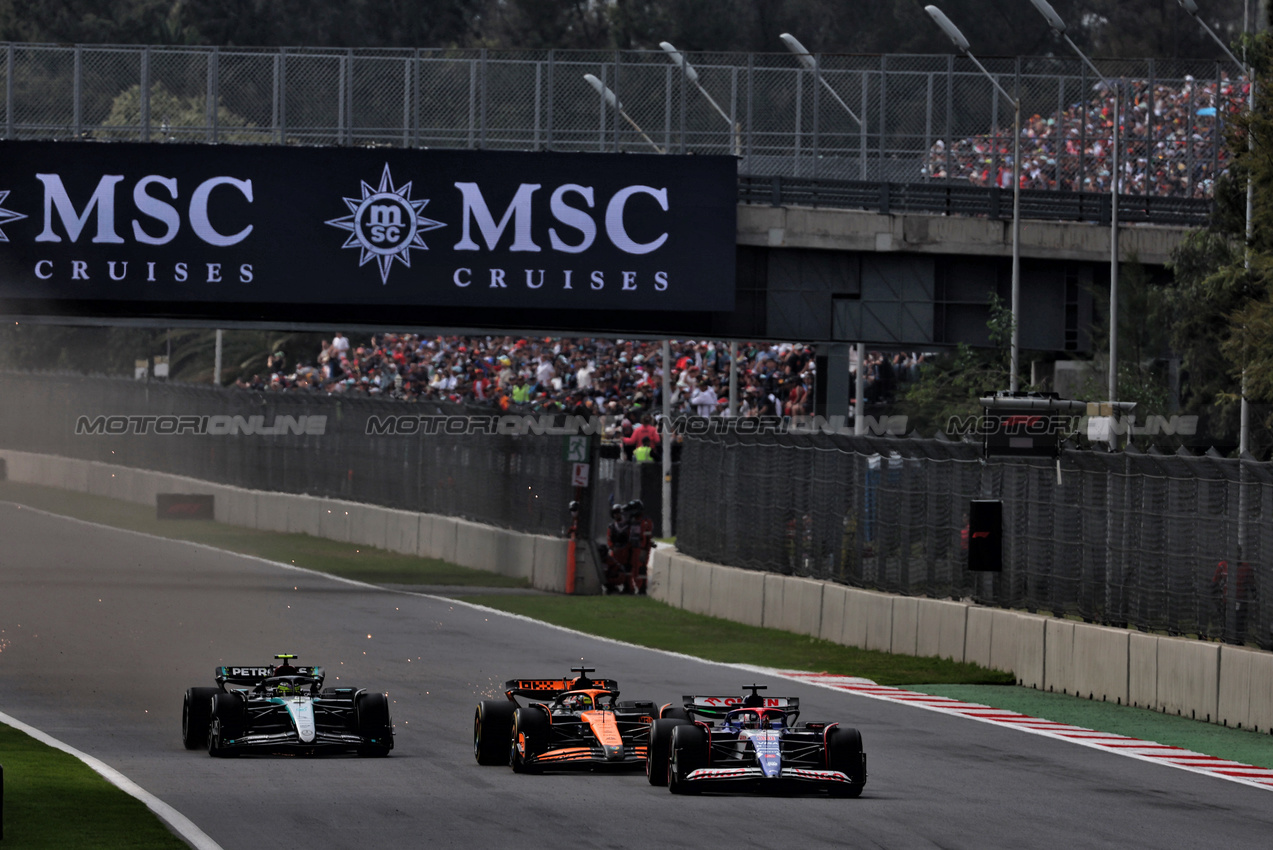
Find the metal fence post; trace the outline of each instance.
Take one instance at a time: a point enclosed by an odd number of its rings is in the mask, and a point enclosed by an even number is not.
[[[415,66],[411,57],[403,58],[403,138],[402,143],[404,148],[409,148],[411,144],[412,124],[412,108],[413,70]]]
[[[953,150],[955,144],[953,124],[953,101],[954,55],[950,54],[947,58],[947,69],[946,126],[945,132],[946,144],[946,176],[949,181],[956,177],[953,168],[954,159]]]
[[[879,164],[877,170],[878,179],[887,180],[890,176],[884,172],[884,164],[887,158],[886,151],[887,69],[887,56],[881,54],[880,61],[880,79],[879,114],[877,123],[879,130]],[[862,116],[865,123],[866,111]]]
[[[486,48],[482,48],[480,56],[480,123],[479,148],[485,148],[487,141],[488,104],[488,71],[487,60],[488,52]]]
[[[82,136],[82,47],[77,45],[74,49],[73,102],[73,136],[78,139]],[[145,92],[145,86],[143,82],[142,106],[144,118],[147,104]],[[144,82],[148,70],[144,57],[142,71]],[[148,48],[144,55],[148,57]]]
[[[680,77],[680,139],[679,150],[681,154],[687,153],[687,141],[686,137],[687,129],[687,70],[686,72],[687,63],[682,63]]]
[[[554,146],[554,115],[555,103],[554,90],[555,68],[555,50],[550,49],[548,53],[547,76],[547,99],[546,122],[546,134],[547,138],[546,149],[552,150]]]
[[[613,149],[616,154],[620,151],[620,138],[621,130],[618,104],[622,103],[620,91],[620,74],[621,54],[616,49],[614,59],[614,69],[613,90],[616,101],[616,108],[611,110],[609,117],[612,123],[613,143]]]
[[[6,56],[6,83],[5,100],[6,108],[5,131],[5,139],[12,139],[14,135],[15,120],[14,115],[14,97],[15,49],[11,42],[7,47]]]
[[[533,150],[540,151],[540,138],[542,95],[542,84],[543,70],[541,62],[535,61],[534,101],[533,136]]]
[[[665,107],[665,118],[664,150],[670,151],[672,142],[672,82],[673,66],[669,64],[664,69]]]
[[[423,65],[419,48],[417,48],[411,61],[412,71],[412,78],[414,82],[414,110],[413,133],[413,143],[414,147],[420,147],[423,116],[422,112],[423,92]]]
[[[346,103],[345,108],[345,144],[352,145],[354,140],[354,103],[355,99],[354,90],[354,54],[352,48],[348,48],[346,57],[344,81],[343,80]]]
[[[208,58],[206,103],[210,129],[210,140],[214,143],[219,142],[219,47],[213,47],[212,51]]]
[[[803,69],[797,68],[795,72],[796,86],[795,119],[793,147],[793,173],[795,177],[800,177],[800,161],[801,139],[803,120],[802,110],[803,102]]]
[[[286,144],[286,48],[282,48],[276,57],[275,68],[274,104],[275,108],[275,122],[277,130],[279,144]]]
[[[924,151],[925,165],[924,169],[926,178],[930,181],[933,177],[931,169],[933,141],[932,136],[933,132],[934,84],[934,77],[931,72],[926,75],[926,85],[927,89],[926,98],[927,104],[925,112],[925,134]]]
[[[475,147],[477,128],[477,88],[478,60],[469,60],[469,106],[467,147],[471,149]]]
[[[746,103],[746,131],[745,162],[751,162],[754,153],[753,142],[754,126],[753,122],[754,102],[754,79],[755,75],[754,54],[748,53]]]
[[[816,180],[819,176],[819,145],[821,89],[822,78],[821,71],[821,54],[814,56],[813,81],[812,129],[812,147],[811,151],[812,163],[812,177]]]
[[[141,80],[140,103],[141,138],[142,142],[149,142],[151,134],[150,98],[151,94],[150,69],[151,49],[147,45],[143,50],[141,58]],[[79,100],[78,93],[80,85],[78,69],[76,76],[77,97],[76,99],[77,131],[78,136],[79,114]],[[79,69],[79,51],[77,47],[77,58],[76,65]]]

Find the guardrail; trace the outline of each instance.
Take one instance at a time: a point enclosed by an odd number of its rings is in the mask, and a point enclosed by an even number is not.
[[[945,182],[908,183],[804,179],[773,176],[739,176],[738,190],[740,203],[867,210],[882,213],[921,213],[985,217],[1000,220],[1012,220],[1012,190]],[[1021,193],[1021,215],[1026,219],[1049,221],[1077,221],[1108,225],[1111,217],[1111,196],[1107,193],[1084,193],[1023,189]],[[1119,194],[1119,222],[1198,226],[1206,223],[1212,212],[1213,200]]]

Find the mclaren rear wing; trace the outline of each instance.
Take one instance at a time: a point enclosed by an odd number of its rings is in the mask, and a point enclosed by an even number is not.
[[[582,689],[597,689],[618,692],[618,681],[611,679],[590,679],[579,677],[570,678],[516,679],[504,682],[502,688],[510,701],[519,696],[530,699],[549,700],[564,692]]]

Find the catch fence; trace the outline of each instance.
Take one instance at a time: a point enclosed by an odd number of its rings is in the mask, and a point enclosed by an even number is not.
[[[982,459],[979,445],[937,440],[820,435],[724,436],[688,439],[682,458],[676,529],[678,549],[696,558],[745,568],[827,580],[904,595],[959,598],[1115,626],[1255,644],[1273,650],[1273,464],[1205,456],[1065,450],[1059,468],[1049,460]],[[999,574],[970,572],[966,566],[968,502],[986,498],[1004,501],[1004,570]]]
[[[449,433],[439,426],[434,433],[368,433],[367,420],[401,416],[489,415],[497,411],[467,409],[453,404],[334,397],[320,394],[229,391],[207,386],[53,374],[0,373],[0,391],[10,403],[0,407],[0,447],[136,467],[246,488],[344,499],[415,511],[455,516],[525,532],[562,536],[569,523],[570,467],[564,460],[562,436]],[[242,419],[237,433],[160,433],[158,429],[172,425],[171,417],[222,417],[221,423]],[[93,420],[150,417],[150,423],[129,424],[125,433],[76,433],[82,416],[90,427]],[[277,426],[283,420],[285,433],[242,433]],[[170,417],[161,427],[158,417]],[[313,417],[325,417],[319,427]]]
[[[6,139],[67,139],[662,153],[726,154],[738,157],[740,175],[890,183],[935,182],[988,187],[1001,184],[1012,148],[1013,108],[967,57],[948,55],[817,55],[808,70],[792,54],[685,53],[693,74],[674,65],[662,51],[535,51],[468,49],[352,49],[54,45],[3,43],[0,47],[0,133]],[[1124,96],[1122,193],[1150,197],[1208,198],[1226,163],[1223,136],[1227,119],[1242,108],[1245,91],[1235,70],[1212,60],[1108,59],[1097,64]],[[1112,179],[1108,158],[1113,97],[1080,61],[1063,57],[986,58],[985,65],[1000,85],[1022,102],[1023,177],[1027,188],[1107,193]],[[615,95],[622,114],[584,79],[591,74]]]

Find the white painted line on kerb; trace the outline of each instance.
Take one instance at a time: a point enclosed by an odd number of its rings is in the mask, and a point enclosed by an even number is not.
[[[102,761],[0,711],[0,722],[19,730],[44,744],[69,754],[78,759],[119,789],[142,802],[181,837],[197,850],[223,850],[220,846],[185,816],[169,805],[148,792],[118,771]]]

